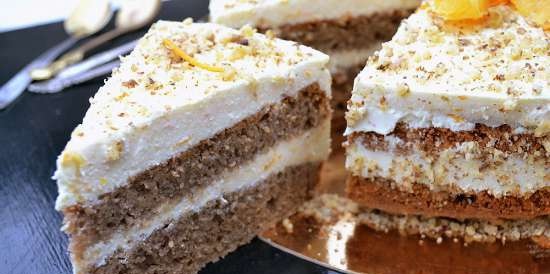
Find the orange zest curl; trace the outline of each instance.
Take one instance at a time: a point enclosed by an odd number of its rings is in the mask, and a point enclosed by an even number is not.
[[[208,71],[215,72],[224,72],[223,68],[210,65],[203,63],[200,62],[187,54],[180,48],[175,45],[171,40],[167,39],[163,39],[162,43],[165,47],[171,51],[176,55],[193,66],[201,68]]]
[[[508,5],[510,2],[510,0],[489,0],[489,6],[491,7],[501,5]]]

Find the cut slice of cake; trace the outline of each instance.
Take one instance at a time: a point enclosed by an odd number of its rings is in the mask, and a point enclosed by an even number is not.
[[[348,181],[347,195],[365,207],[393,214],[418,215],[423,217],[444,217],[476,223],[532,220],[546,225],[524,236],[550,235],[550,37],[543,29],[518,13],[508,5],[491,6],[481,19],[448,21],[433,13],[431,2],[404,21],[393,39],[371,58],[356,80],[347,115],[347,168],[354,176]],[[398,218],[389,219],[401,222]]]
[[[70,251],[75,273],[194,273],[209,262],[214,261],[252,239],[257,233],[290,214],[307,199],[310,191],[317,182],[319,169],[330,151],[330,96],[331,78],[328,68],[329,56],[293,42],[269,38],[248,28],[237,30],[213,24],[187,22],[159,22],[155,24],[94,97],[81,125],[75,129],[66,147],[59,157],[55,176],[60,190],[56,208],[64,214],[64,231],[70,235]]]
[[[247,24],[257,28],[261,31],[273,30],[275,35],[284,39],[295,41],[322,51],[330,55],[330,69],[333,76],[333,103],[334,115],[332,128],[334,138],[338,147],[342,142],[342,135],[346,127],[344,115],[347,100],[350,98],[354,78],[364,66],[367,59],[375,50],[379,49],[381,42],[390,40],[401,20],[409,15],[420,4],[420,0],[287,0],[211,0],[210,5],[210,15],[213,22],[239,28]]]

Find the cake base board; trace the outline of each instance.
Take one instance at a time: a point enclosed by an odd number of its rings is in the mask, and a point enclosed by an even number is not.
[[[263,232],[260,238],[267,243],[286,252],[306,260],[343,273],[367,273],[371,274],[394,273],[475,273],[483,274],[512,273],[550,273],[550,247],[543,241],[528,240],[487,243],[472,242],[467,244],[462,240],[445,239],[437,240],[426,238],[420,235],[401,235],[396,231],[378,232],[361,223],[353,216],[355,209],[350,209],[348,213],[328,215],[326,220],[321,220],[310,215],[299,213],[292,216],[275,227]],[[324,193],[344,195],[345,189],[346,172],[344,168],[344,150],[335,150],[330,161],[324,165],[321,174],[321,183],[317,189],[317,193]]]

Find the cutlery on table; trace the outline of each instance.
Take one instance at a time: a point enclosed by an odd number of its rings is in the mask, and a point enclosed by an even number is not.
[[[39,56],[21,70],[0,88],[0,110],[5,108],[23,92],[32,81],[30,73],[33,70],[48,65],[60,55],[79,41],[103,29],[110,20],[112,16],[112,12],[108,0],[82,0],[77,6],[66,20],[64,24],[65,31],[71,36],[61,43],[50,49]]]
[[[130,52],[134,48],[138,41],[134,40],[120,46],[92,56],[79,63],[70,66],[60,71],[56,77],[52,79],[31,84],[28,90],[35,93],[53,93],[58,92],[72,85],[78,84],[102,75],[97,73],[109,74],[113,68],[112,64],[118,64],[118,61],[111,62],[111,66],[104,66],[100,69],[96,70],[94,69],[104,64]],[[105,69],[111,67],[110,71]],[[85,78],[80,76],[86,74]],[[89,78],[91,74],[93,77]],[[89,72],[93,70],[90,74]]]
[[[33,92],[38,93],[55,93],[61,91],[65,88],[74,85],[80,84],[95,78],[101,76],[108,74],[114,69],[120,65],[120,60],[115,60],[97,66],[77,74],[73,74],[66,76],[62,78],[56,78],[49,80],[45,83],[36,84],[36,86],[31,85],[29,88],[34,88]]]
[[[115,19],[115,28],[92,39],[75,49],[70,51],[62,56],[61,58],[45,67],[34,69],[31,73],[33,80],[45,80],[53,77],[63,69],[82,60],[87,52],[117,37],[141,28],[150,23],[156,16],[160,10],[161,0],[137,0],[133,1],[123,1]]]
[[[118,64],[118,61],[108,63],[108,66],[106,63],[122,55],[129,53],[137,44],[138,40],[134,40],[119,46],[94,55],[82,61],[72,65],[62,70],[52,79],[31,84],[28,90],[30,92],[44,94],[53,93],[57,93],[70,86],[82,83],[86,81],[102,75],[109,74],[113,68],[115,68],[114,64]],[[207,22],[207,16],[206,16],[199,19],[198,22]],[[99,68],[93,69],[105,63],[106,65]],[[85,74],[85,76],[81,78],[81,74]],[[92,72],[87,73],[92,70]]]

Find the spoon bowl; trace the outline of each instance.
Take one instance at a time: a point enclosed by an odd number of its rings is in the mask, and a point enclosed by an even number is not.
[[[81,0],[64,22],[64,28],[67,33],[72,36],[83,37],[88,36],[97,32],[104,28],[112,18],[113,14],[110,4],[108,0]]]
[[[161,4],[161,0],[125,0],[122,4],[116,16],[115,29],[106,32],[88,41],[79,47],[65,54],[59,59],[46,67],[34,70],[32,74],[34,80],[45,80],[51,78],[65,68],[83,59],[86,53],[106,42],[107,42],[119,36],[143,27],[152,21],[159,12]],[[89,1],[99,1],[97,0],[83,0],[84,2]],[[108,0],[99,0],[103,2]]]
[[[120,9],[117,14],[115,20],[115,24],[117,28],[120,28],[132,30],[138,29],[143,27],[152,21],[156,16],[160,10],[161,2],[160,0],[129,0],[122,2]]]

